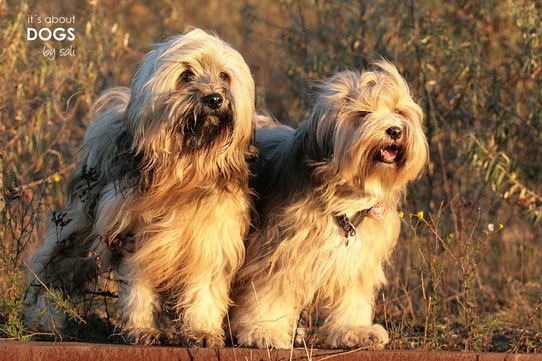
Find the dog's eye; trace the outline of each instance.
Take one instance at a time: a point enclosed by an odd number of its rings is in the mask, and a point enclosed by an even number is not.
[[[219,77],[222,80],[226,82],[229,82],[230,78],[229,79],[229,75],[224,72],[220,72]]]
[[[400,109],[395,108],[394,111],[396,113],[402,116],[404,116],[403,110],[402,112]]]
[[[359,111],[358,113],[359,117],[363,119],[364,118],[370,114],[372,112],[366,111]]]
[[[189,70],[185,70],[180,74],[179,79],[180,80],[184,82],[188,82],[191,81],[194,76],[194,74],[193,72]]]

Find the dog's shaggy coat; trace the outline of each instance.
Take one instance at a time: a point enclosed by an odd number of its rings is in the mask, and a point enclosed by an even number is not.
[[[219,346],[224,344],[223,320],[229,306],[230,283],[244,259],[243,239],[248,231],[250,202],[247,159],[251,154],[254,112],[254,84],[248,67],[239,53],[217,37],[197,29],[158,45],[143,58],[130,88],[114,88],[105,92],[97,101],[92,111],[93,122],[87,130],[81,149],[84,159],[70,180],[67,204],[62,211],[54,213],[46,242],[33,257],[30,267],[45,284],[63,288],[74,296],[103,269],[112,266],[123,283],[119,301],[123,311],[125,331],[134,342],[149,344],[165,339],[199,345]],[[44,308],[43,290],[34,278],[28,294],[28,318],[36,322],[50,316],[61,322],[63,317],[51,306]]]
[[[413,101],[406,82],[390,62],[378,61],[376,70],[364,72],[344,71],[323,82],[309,119],[297,131],[261,117],[256,132],[256,144],[261,154],[254,167],[256,191],[261,195],[257,205],[259,217],[256,229],[248,239],[246,263],[240,271],[233,298],[236,303],[232,313],[232,327],[238,343],[248,346],[290,348],[301,311],[314,305],[326,319],[319,333],[330,347],[383,346],[389,339],[383,326],[372,323],[374,294],[385,281],[382,265],[390,254],[397,240],[400,226],[397,210],[398,203],[404,196],[407,184],[420,175],[427,162],[428,146],[423,132],[421,108]],[[351,217],[363,210],[368,215],[357,228],[355,236],[347,240],[343,229],[339,226],[337,216]]]

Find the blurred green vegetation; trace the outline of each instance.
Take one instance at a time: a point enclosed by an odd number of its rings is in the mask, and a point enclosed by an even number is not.
[[[542,214],[542,159],[540,148],[542,133],[542,0],[413,1],[295,0],[267,1],[84,0],[53,1],[0,1],[0,204],[0,293],[0,338],[21,340],[39,337],[21,319],[21,301],[25,292],[23,260],[43,240],[47,211],[60,207],[65,200],[64,188],[77,158],[77,147],[89,122],[87,112],[99,92],[110,86],[128,85],[139,60],[149,49],[151,44],[195,26],[213,30],[239,50],[251,68],[257,85],[257,107],[269,110],[278,120],[294,126],[303,122],[310,110],[315,81],[345,68],[366,68],[380,55],[392,61],[406,77],[414,94],[424,109],[431,156],[427,174],[411,187],[403,209],[404,225],[401,240],[387,269],[389,283],[378,297],[376,319],[385,324],[392,336],[390,348],[542,352],[542,241],[540,225]],[[25,40],[28,15],[76,16],[76,41],[45,42],[51,48],[75,46],[75,57],[58,57],[52,61],[42,56],[43,42]],[[108,340],[103,328],[116,325],[112,312],[90,312],[87,307],[82,313],[88,323],[78,325],[73,340]]]

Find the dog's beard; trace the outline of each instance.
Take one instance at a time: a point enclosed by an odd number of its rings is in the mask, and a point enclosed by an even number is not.
[[[181,151],[185,152],[206,151],[213,147],[217,146],[225,148],[233,141],[233,136],[235,124],[235,114],[230,97],[225,97],[224,103],[219,109],[211,109],[203,105],[200,100],[204,95],[199,92],[188,95],[178,94],[184,92],[173,92],[165,102],[161,112],[162,117],[165,117],[165,126],[170,134],[170,138],[178,142]]]
[[[212,147],[214,144],[221,143],[225,148],[232,140],[234,125],[233,111],[228,107],[227,109],[212,111],[199,107],[186,118],[181,118],[177,120],[178,126],[176,131],[182,133],[182,148],[188,151],[195,151]]]

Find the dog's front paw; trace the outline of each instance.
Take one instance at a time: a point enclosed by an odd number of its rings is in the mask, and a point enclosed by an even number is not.
[[[288,349],[291,348],[291,344],[292,342],[290,334],[279,329],[266,329],[259,327],[250,331],[240,332],[237,336],[237,341],[240,345],[252,347],[263,348]]]
[[[133,343],[141,345],[158,345],[162,343],[162,339],[163,335],[162,332],[157,329],[153,328],[139,328],[137,329],[128,330],[127,334],[130,341]]]
[[[383,349],[385,345],[389,342],[389,337],[387,332],[380,324],[372,324],[374,325],[360,326],[353,328],[346,328],[330,332],[326,340],[326,345],[335,348],[347,348],[366,347],[376,349]]]
[[[187,346],[195,347],[199,347],[216,348],[224,347],[225,343],[223,334],[199,330],[184,331],[184,336]]]

